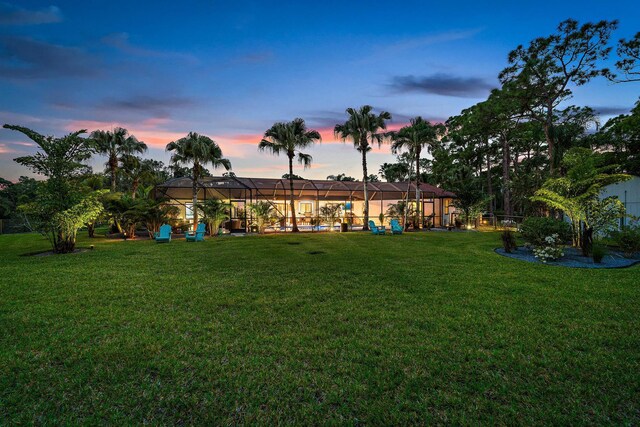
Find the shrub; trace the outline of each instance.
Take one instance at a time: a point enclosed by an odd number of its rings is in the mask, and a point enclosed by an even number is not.
[[[546,217],[530,217],[525,219],[521,225],[520,230],[521,235],[526,242],[534,246],[544,246],[546,243],[546,238],[555,234],[560,242],[565,242],[571,239],[571,225],[564,221]]]
[[[592,257],[595,263],[601,263],[602,260],[607,253],[607,250],[605,246],[600,244],[593,244],[592,249]]]
[[[620,230],[611,232],[610,236],[614,243],[618,245],[624,256],[629,258],[633,257],[636,252],[640,252],[640,226],[638,223],[633,225],[625,226]]]
[[[516,241],[514,233],[511,230],[507,229],[502,232],[501,238],[502,236],[503,247],[506,253],[510,253],[517,248]]]
[[[533,252],[535,257],[544,263],[551,260],[556,260],[564,255],[562,244],[558,234],[553,234],[544,238],[544,244],[534,247]]]

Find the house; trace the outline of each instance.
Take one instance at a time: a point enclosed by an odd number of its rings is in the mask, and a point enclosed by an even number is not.
[[[600,196],[601,199],[608,197],[615,196],[625,205],[627,216],[640,217],[640,177],[634,175],[631,180],[617,183],[606,186]],[[629,218],[621,218],[620,225],[622,226],[629,223]]]
[[[254,220],[248,205],[257,201],[269,201],[280,221],[272,227],[286,230],[291,227],[290,190],[288,179],[256,178],[225,176],[223,177],[205,177],[198,181],[198,200],[202,201],[212,198],[223,200],[231,204],[229,220],[222,226],[230,232],[248,232]],[[330,204],[340,204],[342,221],[349,223],[353,230],[361,229],[363,224],[364,195],[363,182],[317,180],[303,180],[294,180],[295,210],[298,225],[301,230],[315,230],[320,223],[319,213],[320,207]],[[416,187],[414,183],[369,182],[368,186],[369,204],[369,218],[378,223],[380,213],[386,213],[389,206],[405,199],[408,191],[410,203],[415,204]],[[419,195],[422,204],[421,221],[424,225],[430,219],[433,226],[442,227],[449,225],[452,221],[454,209],[450,204],[455,195],[449,192],[428,184],[420,184]],[[155,188],[156,197],[166,197],[169,203],[178,207],[180,212],[178,219],[186,222],[193,220],[192,181],[189,177],[171,179]]]

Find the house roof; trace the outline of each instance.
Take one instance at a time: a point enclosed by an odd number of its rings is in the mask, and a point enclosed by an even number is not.
[[[236,177],[224,176],[226,177],[204,177],[199,180],[199,187],[213,190],[218,193],[231,195],[244,190],[249,190],[257,195],[277,197],[290,191],[289,179]],[[364,182],[353,181],[311,180],[304,179],[293,181],[295,193],[311,195],[315,194],[322,198],[357,196],[359,192],[363,192]],[[368,190],[370,199],[382,198],[387,199],[402,198],[401,194],[408,192],[415,192],[415,184],[406,182],[368,182]],[[188,177],[172,178],[156,187],[160,190],[165,192],[171,189],[192,189],[192,179]],[[430,197],[438,198],[455,197],[456,194],[422,182],[419,187],[425,198]]]

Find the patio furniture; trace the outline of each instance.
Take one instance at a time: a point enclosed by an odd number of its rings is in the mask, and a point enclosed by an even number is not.
[[[204,237],[206,229],[206,224],[202,223],[199,223],[195,232],[193,231],[187,232],[185,235],[186,241],[190,241],[195,242],[204,241]]]
[[[385,226],[376,226],[373,220],[369,220],[369,227],[373,235],[384,235],[386,230]]]
[[[391,229],[391,233],[394,234],[402,234],[403,230],[397,219],[392,219],[390,223]]]
[[[171,240],[171,227],[169,224],[165,224],[160,227],[159,232],[154,233],[154,239],[155,239],[157,243],[170,242]]]

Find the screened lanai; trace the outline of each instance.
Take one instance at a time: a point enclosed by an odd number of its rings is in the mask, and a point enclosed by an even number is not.
[[[273,231],[285,231],[291,229],[290,186],[288,179],[256,178],[227,176],[223,177],[205,177],[198,181],[198,200],[217,199],[230,203],[229,218],[222,226],[230,232],[247,232],[256,221],[248,206],[258,201],[266,201],[272,205],[275,219],[269,228]],[[294,180],[295,213],[300,230],[314,231],[337,225],[323,223],[321,208],[327,205],[339,205],[340,221],[347,223],[352,230],[362,229],[364,216],[364,186],[362,182],[319,180],[303,180]],[[369,218],[380,224],[379,216],[388,212],[389,207],[408,197],[409,201],[415,209],[416,192],[415,183],[368,182],[369,202]],[[420,225],[430,221],[433,226],[440,227],[450,225],[454,211],[449,202],[456,196],[450,192],[428,184],[420,184],[418,193],[421,205],[420,214]],[[193,218],[192,181],[188,176],[172,179],[156,187],[156,197],[165,197],[168,203],[179,207],[179,219],[187,222]],[[390,217],[382,221],[388,223]]]

